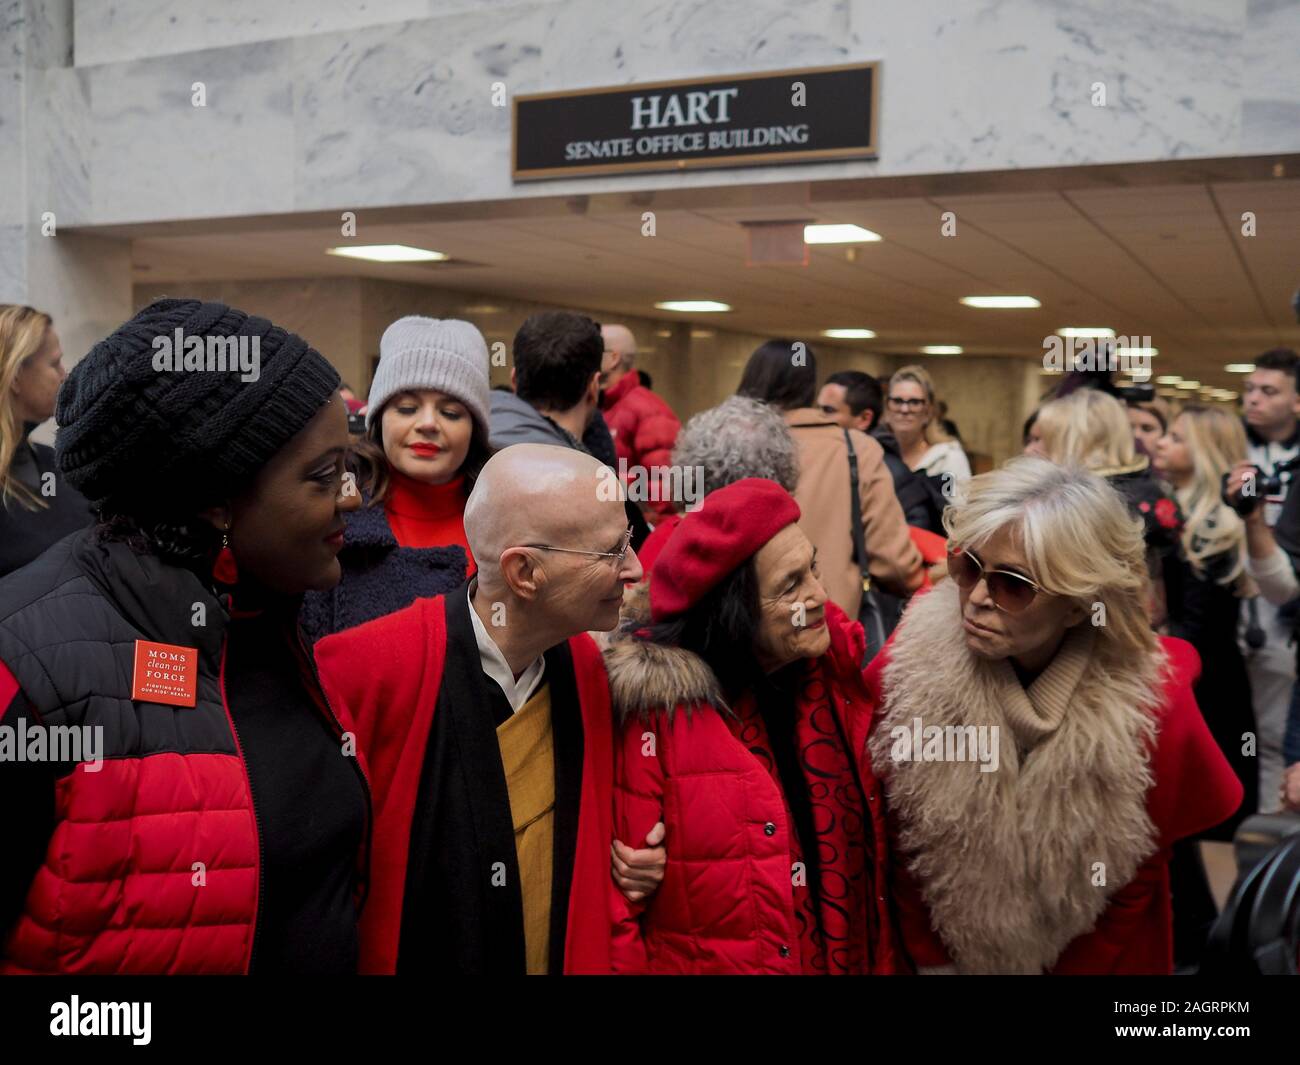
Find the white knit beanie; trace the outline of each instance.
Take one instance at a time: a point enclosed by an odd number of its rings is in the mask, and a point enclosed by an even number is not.
[[[472,416],[475,434],[485,443],[488,439],[490,398],[488,349],[483,336],[473,324],[459,320],[406,316],[390,324],[381,337],[379,362],[369,393],[365,425],[368,430],[388,399],[399,392],[425,389],[443,392],[465,404]]]

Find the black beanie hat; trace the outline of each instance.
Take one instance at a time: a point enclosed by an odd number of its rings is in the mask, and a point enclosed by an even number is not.
[[[98,344],[72,369],[58,393],[56,451],[58,465],[69,482],[92,501],[111,500],[131,513],[176,513],[235,495],[336,394],[341,378],[328,361],[300,337],[259,318],[219,303],[187,299],[162,299],[152,303]],[[257,380],[243,380],[235,355],[230,369],[169,369],[164,354],[178,339],[209,338],[256,338],[260,364]],[[175,365],[181,365],[185,352],[174,350]],[[169,337],[169,346],[153,343],[159,337]]]

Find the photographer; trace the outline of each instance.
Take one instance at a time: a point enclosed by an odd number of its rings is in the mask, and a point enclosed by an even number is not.
[[[1300,708],[1295,705],[1296,658],[1291,646],[1300,590],[1296,575],[1300,559],[1300,494],[1288,493],[1300,448],[1300,393],[1297,389],[1298,354],[1288,349],[1274,349],[1259,356],[1244,388],[1244,416],[1249,446],[1247,461],[1234,466],[1225,484],[1224,497],[1244,518],[1247,532],[1247,572],[1260,587],[1260,595],[1250,601],[1246,624],[1247,664],[1259,730],[1261,811],[1276,810],[1286,787],[1286,804],[1300,810]],[[1292,739],[1287,751],[1283,749],[1289,716],[1296,719],[1289,728]]]

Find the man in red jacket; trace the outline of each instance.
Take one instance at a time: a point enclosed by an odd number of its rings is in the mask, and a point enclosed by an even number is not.
[[[587,454],[554,446],[522,444],[498,452],[484,467],[466,504],[465,532],[480,569],[468,586],[326,638],[315,646],[324,689],[352,718],[374,782],[375,823],[369,898],[361,920],[361,972],[487,974],[609,972],[613,757],[608,683],[599,653],[587,630],[610,630],[618,623],[623,587],[643,577],[618,494],[597,490],[611,471]],[[663,868],[663,850],[638,853],[629,864]]]
[[[647,498],[633,498],[652,521],[675,512],[674,502],[671,498],[671,481],[665,474],[671,464],[671,453],[681,422],[664,400],[642,384],[635,369],[636,341],[630,330],[625,325],[609,324],[601,327],[605,350],[601,373],[601,409],[612,434],[619,459],[627,465],[618,471],[626,483],[634,478],[638,467],[646,470],[640,481],[650,487]]]

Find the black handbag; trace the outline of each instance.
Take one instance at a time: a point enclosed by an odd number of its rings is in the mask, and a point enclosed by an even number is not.
[[[1300,818],[1293,814],[1264,814],[1251,816],[1238,828],[1234,843],[1240,872],[1226,905],[1212,928],[1198,972],[1202,975],[1295,975],[1300,954]]]
[[[858,616],[866,638],[866,646],[862,663],[864,668],[885,645],[901,617],[903,606],[902,599],[883,592],[873,586],[868,566],[868,559],[862,525],[857,456],[848,430],[844,428],[843,432],[848,452],[851,498],[851,533],[855,560],[861,572],[862,592]]]

